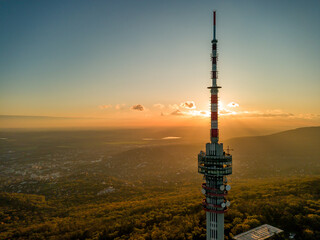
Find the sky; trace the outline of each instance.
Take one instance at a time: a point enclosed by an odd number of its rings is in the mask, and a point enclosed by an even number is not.
[[[265,127],[271,129],[318,125],[320,121],[320,0],[301,1],[296,0],[246,1],[231,0],[227,1],[163,0],[159,1],[141,0],[114,0],[106,1],[96,0],[40,1],[0,0],[0,111],[2,127],[73,126],[141,127],[146,126],[206,126],[209,122],[209,113],[210,57],[212,34],[212,9],[217,10],[218,68],[219,74],[218,84],[222,87],[219,94],[221,126],[234,128],[246,126]],[[19,121],[18,116],[29,119]]]

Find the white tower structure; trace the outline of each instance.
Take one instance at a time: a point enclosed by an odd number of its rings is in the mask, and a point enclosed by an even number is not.
[[[216,13],[214,10],[213,15],[213,29],[212,52],[211,56],[212,66],[211,77],[213,86],[209,87],[211,94],[211,123],[210,138],[211,142],[206,144],[206,152],[201,151],[198,155],[198,172],[205,175],[204,176],[205,183],[202,184],[202,193],[206,196],[202,203],[206,214],[207,240],[224,240],[224,214],[230,205],[230,202],[226,200],[226,196],[231,187],[227,184],[227,180],[226,176],[232,174],[232,157],[229,153],[225,153],[223,149],[223,143],[219,143],[218,114],[218,91],[220,87],[217,84],[217,49],[216,28]]]

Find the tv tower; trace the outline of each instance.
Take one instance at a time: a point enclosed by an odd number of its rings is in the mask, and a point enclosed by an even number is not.
[[[212,81],[212,86],[207,88],[211,91],[211,123],[210,138],[211,142],[206,144],[206,152],[201,151],[198,155],[198,172],[205,175],[204,176],[205,183],[202,184],[202,193],[206,196],[202,204],[204,209],[206,212],[206,216],[207,240],[224,240],[224,214],[230,205],[230,202],[226,200],[226,196],[231,188],[230,185],[227,185],[227,180],[226,176],[232,174],[232,157],[229,153],[225,153],[223,149],[223,143],[219,143],[218,112],[218,91],[220,87],[217,84],[217,49],[216,28],[216,13],[214,10],[213,15],[213,30],[212,51],[211,57],[212,65],[211,77]]]

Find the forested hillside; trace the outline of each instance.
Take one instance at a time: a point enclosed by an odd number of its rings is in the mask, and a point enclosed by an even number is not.
[[[79,200],[77,205],[70,206],[58,199],[52,200],[47,200],[42,196],[37,196],[28,194],[2,193],[0,197],[1,210],[0,215],[0,239],[148,239],[205,239],[205,214],[200,205],[202,196],[197,185],[189,185],[176,188],[172,191],[151,189],[132,199],[108,202],[102,198],[95,202]],[[226,239],[230,239],[234,235],[265,223],[271,224],[289,232],[296,233],[296,239],[320,239],[320,188],[320,178],[295,179],[244,181],[234,183],[229,198],[232,202],[231,208],[226,215]],[[113,192],[112,195],[121,195],[121,192]]]

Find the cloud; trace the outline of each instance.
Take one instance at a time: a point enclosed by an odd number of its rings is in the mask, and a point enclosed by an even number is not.
[[[310,114],[306,113],[308,114],[299,114],[298,113],[297,118],[305,119],[309,119],[309,120],[313,119],[317,119],[320,118],[320,115],[318,114]]]
[[[112,108],[112,105],[108,104],[109,105],[102,105],[98,106],[101,108],[99,109],[105,109]]]
[[[282,112],[281,110],[272,110],[270,111],[262,112],[252,113],[252,116],[257,117],[292,117],[295,115],[291,113]]]
[[[187,101],[185,102],[180,104],[181,107],[188,109],[195,109],[196,107],[194,101]]]
[[[167,136],[169,137],[163,137],[162,140],[174,140],[179,139],[182,137],[171,136]]]
[[[186,115],[188,115],[194,117],[199,117],[203,118],[204,117],[208,117],[210,116],[210,112],[208,111],[203,110],[197,111],[199,110],[191,110],[183,113]]]
[[[239,104],[234,102],[231,102],[226,106],[234,108],[235,107],[239,107]]]
[[[229,110],[230,109],[219,109],[218,111],[220,115],[232,115],[239,114],[237,112]]]
[[[147,141],[151,141],[156,139],[150,138],[142,138],[142,140]]]
[[[229,110],[223,110],[223,113],[220,115],[229,115],[233,114],[238,116],[241,117],[245,117],[264,118],[272,118],[291,117],[289,118],[295,117],[295,115],[291,113],[284,112],[281,110],[276,109],[274,110],[268,110],[264,112],[260,111],[243,111],[233,112]]]
[[[116,110],[119,110],[124,109],[124,108],[126,104],[117,104],[115,107]]]
[[[153,107],[161,109],[165,108],[165,106],[163,104],[157,103],[158,104],[154,104]]]
[[[171,112],[170,115],[179,116],[185,115],[179,110],[174,110],[176,111]]]
[[[171,105],[170,103],[169,108],[170,109],[176,110],[179,109],[179,106],[176,104]]]
[[[138,105],[133,105],[131,108],[131,110],[144,111],[145,109],[145,107],[140,104],[136,104]]]

